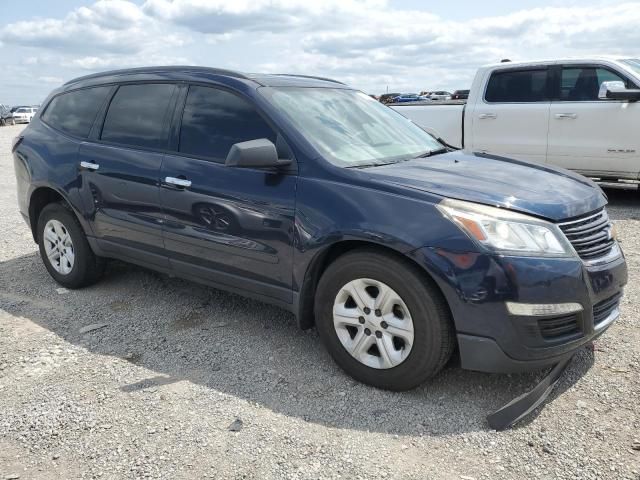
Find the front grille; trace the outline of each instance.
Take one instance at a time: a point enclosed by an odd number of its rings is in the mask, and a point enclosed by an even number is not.
[[[537,320],[541,335],[545,339],[553,339],[579,333],[580,331],[578,320],[578,316],[575,314],[571,314],[562,316]]]
[[[603,209],[597,213],[589,215],[572,221],[560,223],[559,226],[580,257],[584,259],[591,259],[605,255],[612,249],[614,242],[611,233],[612,226],[609,220],[606,210]]]
[[[596,326],[603,321],[608,317],[610,313],[618,307],[621,296],[622,294],[618,293],[598,303],[593,306],[593,318],[594,326]]]

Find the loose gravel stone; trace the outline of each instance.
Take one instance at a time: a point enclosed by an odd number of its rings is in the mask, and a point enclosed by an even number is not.
[[[0,478],[37,479],[268,479],[464,479],[639,479],[640,380],[640,196],[634,190],[608,189],[610,217],[615,221],[629,265],[629,282],[621,307],[622,317],[590,348],[581,350],[544,406],[514,428],[503,432],[489,431],[484,417],[534,385],[545,374],[493,375],[464,371],[454,361],[439,375],[414,391],[401,393],[376,390],[351,380],[330,360],[315,331],[299,331],[291,314],[270,306],[123,263],[110,262],[104,279],[94,286],[61,294],[42,264],[28,228],[18,211],[10,143],[23,127],[0,127],[0,362]],[[230,433],[231,420],[242,418],[244,429]],[[110,326],[84,334],[80,329],[95,324]]]

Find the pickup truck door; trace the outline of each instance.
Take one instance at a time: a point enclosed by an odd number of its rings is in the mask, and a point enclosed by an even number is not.
[[[486,89],[478,92],[475,103],[466,114],[471,116],[471,130],[466,146],[475,151],[484,151],[510,157],[544,163],[546,159],[547,141],[550,102],[548,92],[548,68],[545,66],[494,70],[490,71]]]
[[[588,65],[565,65],[559,73],[559,87],[550,108],[548,159],[549,163],[577,171],[588,176],[637,179],[640,168],[640,137],[637,132],[638,122],[640,118],[640,104],[616,100],[598,100],[598,94],[601,83],[605,81],[623,81],[626,85],[630,81],[608,67]],[[628,87],[636,88],[633,84]]]

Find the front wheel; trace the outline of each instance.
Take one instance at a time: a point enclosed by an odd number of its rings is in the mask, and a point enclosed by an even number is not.
[[[38,219],[38,240],[40,254],[44,264],[51,276],[60,284],[69,288],[80,288],[91,284],[98,280],[104,271],[104,261],[94,254],[78,221],[72,212],[62,204],[54,203],[46,206],[42,211]]]
[[[316,323],[321,339],[338,365],[357,380],[381,388],[393,390],[407,390],[417,386],[440,371],[449,359],[454,348],[454,332],[448,308],[439,290],[417,267],[408,261],[385,253],[364,250],[345,254],[328,267],[320,280],[315,301]]]

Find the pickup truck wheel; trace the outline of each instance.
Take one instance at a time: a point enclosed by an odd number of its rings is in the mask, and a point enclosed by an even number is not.
[[[376,387],[392,390],[407,390],[415,387],[440,371],[449,359],[454,347],[454,333],[448,308],[441,294],[415,266],[392,256],[372,251],[360,251],[345,254],[328,267],[320,280],[315,301],[316,323],[320,337],[331,355],[341,368],[357,380]]]
[[[41,257],[46,268],[55,281],[68,288],[80,288],[91,284],[98,280],[104,271],[104,261],[93,253],[88,243],[85,235],[75,216],[68,208],[58,203],[54,203],[46,206],[39,215],[37,227],[39,249]]]

